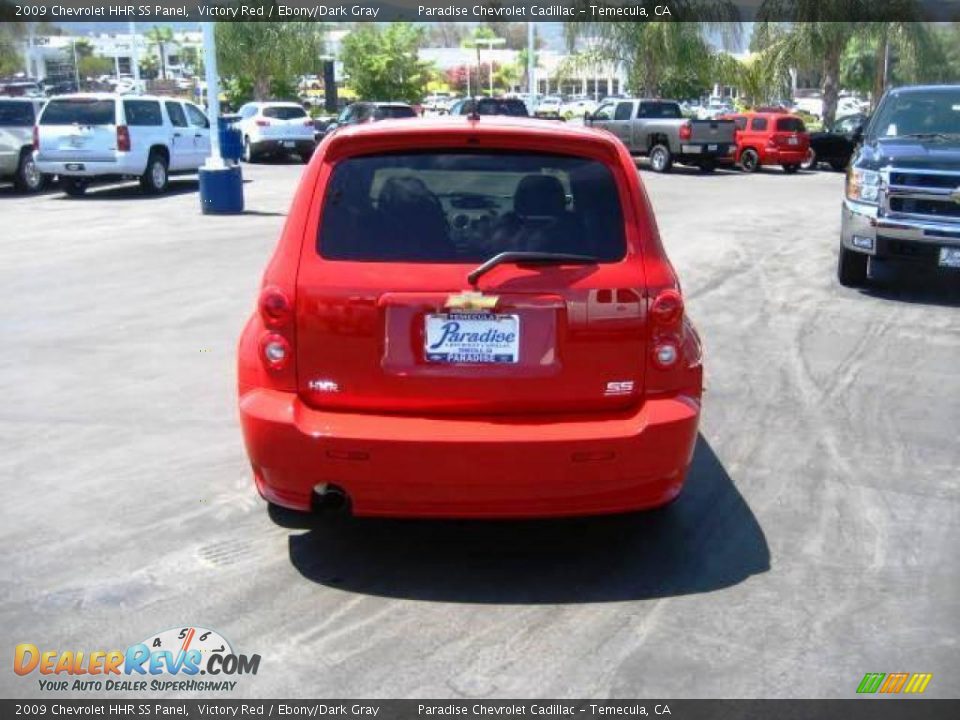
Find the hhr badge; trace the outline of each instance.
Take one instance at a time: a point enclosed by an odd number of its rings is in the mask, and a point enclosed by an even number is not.
[[[330,393],[339,391],[339,386],[335,381],[327,379],[313,379],[308,382],[308,387],[311,391],[318,392]]]

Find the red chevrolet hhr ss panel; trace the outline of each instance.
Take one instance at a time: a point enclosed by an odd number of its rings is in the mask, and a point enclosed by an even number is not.
[[[486,117],[376,123],[342,130],[324,140],[305,171],[278,246],[266,270],[257,308],[244,329],[239,348],[239,407],[246,446],[259,492],[271,503],[305,511],[332,498],[344,498],[354,514],[364,516],[481,517],[561,516],[618,512],[664,505],[680,493],[697,437],[702,383],[700,340],[684,312],[678,281],[661,245],[651,208],[627,149],[610,133],[531,120]]]

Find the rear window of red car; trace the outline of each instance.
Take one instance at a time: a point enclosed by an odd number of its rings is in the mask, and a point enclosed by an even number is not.
[[[780,132],[805,132],[805,127],[803,122],[800,118],[794,117],[786,117],[782,118],[779,118],[776,123],[776,130]]]
[[[325,259],[390,262],[482,262],[503,251],[535,251],[589,255],[607,263],[622,259],[626,251],[623,216],[616,182],[610,168],[598,161],[580,157],[525,153],[451,151],[363,156],[339,161],[328,184],[318,236],[318,251]]]

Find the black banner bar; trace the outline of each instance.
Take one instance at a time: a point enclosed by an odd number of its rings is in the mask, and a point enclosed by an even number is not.
[[[335,22],[446,21],[475,22],[479,21],[588,22],[698,21],[715,19],[714,13],[723,0],[451,0],[360,0],[353,2],[338,0],[151,0],[0,0],[0,20],[29,22],[228,21],[302,21]],[[826,3],[816,17],[796,15],[801,4],[784,0],[731,0],[726,4],[735,12],[724,15],[744,21],[765,20],[775,21],[810,20],[867,22],[876,21],[960,21],[960,0],[850,0],[844,3]],[[810,12],[810,4],[804,2],[805,12]]]
[[[369,720],[399,720],[459,718],[463,720],[498,718],[531,718],[535,720],[572,720],[669,718],[675,720],[945,720],[960,717],[960,701],[874,697],[849,700],[446,700],[144,700],[114,699],[82,700],[0,700],[0,717],[42,720],[57,718],[106,718],[116,720],[138,718],[220,718],[261,720],[265,718],[290,719],[365,718]]]

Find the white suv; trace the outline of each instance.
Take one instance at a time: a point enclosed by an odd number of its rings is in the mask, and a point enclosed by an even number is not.
[[[236,125],[242,133],[244,160],[249,163],[264,155],[296,152],[304,163],[309,160],[316,146],[314,123],[302,106],[291,102],[252,102],[243,105],[239,110],[240,119]]]
[[[37,167],[42,173],[59,175],[64,192],[70,195],[83,195],[90,181],[96,179],[136,177],[146,192],[157,193],[166,190],[169,174],[197,171],[210,153],[209,121],[201,109],[192,103],[171,97],[117,95],[101,93],[84,93],[54,97],[48,102],[37,121],[34,154]]]

